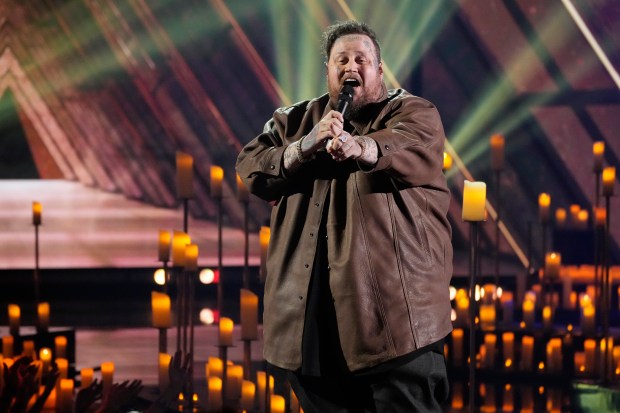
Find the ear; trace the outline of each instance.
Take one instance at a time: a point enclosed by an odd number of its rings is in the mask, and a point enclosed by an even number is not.
[[[378,71],[381,76],[382,78],[383,76],[383,68],[382,61],[380,61],[378,67]]]

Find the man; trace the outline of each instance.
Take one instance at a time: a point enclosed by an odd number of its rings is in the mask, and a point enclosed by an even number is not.
[[[451,331],[449,289],[452,267],[451,229],[446,217],[450,197],[442,171],[444,133],[438,112],[432,104],[401,89],[388,91],[384,83],[379,44],[373,31],[363,23],[351,21],[330,26],[324,35],[328,94],[276,110],[261,134],[245,146],[238,159],[237,170],[252,193],[274,203],[264,299],[264,356],[270,364],[285,369],[305,412],[440,412],[448,391],[442,339]],[[353,98],[344,116],[335,109],[345,81],[353,86]]]

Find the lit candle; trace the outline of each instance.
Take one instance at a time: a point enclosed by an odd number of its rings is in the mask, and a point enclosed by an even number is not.
[[[586,367],[585,362],[586,364],[585,358],[586,360],[585,352],[578,351],[574,353],[574,365],[575,373],[577,377],[584,377],[586,372]]]
[[[20,321],[21,311],[19,306],[15,304],[8,304],[8,310],[10,330],[10,334],[14,336],[19,336]]]
[[[449,170],[452,166],[453,162],[453,158],[452,157],[449,153],[445,152],[443,154],[443,170],[445,171]]]
[[[596,362],[596,340],[592,339],[585,339],[584,344],[585,362],[584,364],[586,368],[586,372],[590,375],[594,374],[596,369],[595,370]]]
[[[464,184],[462,219],[465,221],[484,221],[486,218],[485,201],[486,203],[486,184],[483,182],[471,182],[465,179]]]
[[[265,404],[266,382],[266,373],[263,371],[257,371],[256,374],[257,390],[259,409],[260,412],[264,412],[266,411],[265,407],[266,403]]]
[[[222,198],[222,185],[224,174],[224,170],[220,167],[214,165],[210,167],[210,191],[211,197],[217,199]]]
[[[153,327],[158,328],[168,328],[172,325],[171,312],[171,302],[170,297],[166,294],[154,291],[152,291],[152,319]]]
[[[556,252],[548,252],[545,256],[545,269],[544,273],[546,278],[550,280],[556,280],[559,278],[561,262],[561,254]]]
[[[34,360],[36,360],[36,355],[35,344],[33,340],[24,340],[22,344],[22,354],[27,357],[31,357]]]
[[[37,226],[42,224],[42,204],[36,201],[32,203],[33,224],[33,225]]]
[[[486,352],[486,356],[484,360],[484,364],[485,368],[493,369],[495,366],[495,354],[496,344],[497,338],[495,334],[484,334],[484,341]]]
[[[94,369],[92,368],[83,368],[80,370],[81,384],[80,388],[85,388],[89,386],[93,383],[94,377]]]
[[[582,209],[578,212],[577,217],[576,228],[579,229],[587,229],[589,217],[589,213],[586,209]]]
[[[582,307],[582,333],[587,336],[591,336],[595,334],[595,314],[596,310],[594,305],[590,304]]]
[[[454,382],[451,391],[452,395],[451,408],[456,411],[461,411],[464,406],[463,387],[463,383],[456,381],[458,382]]]
[[[114,371],[115,367],[113,362],[105,362],[101,364],[101,373],[103,388],[104,392],[112,386],[113,382]]]
[[[212,377],[216,377],[223,378],[223,362],[221,358],[215,357],[209,357],[206,367],[206,378]]]
[[[232,319],[225,317],[221,317],[219,324],[219,346],[232,346],[232,336],[234,324]]]
[[[251,381],[247,380],[243,380],[242,383],[241,398],[241,402],[240,406],[242,410],[248,411],[253,411],[254,407],[255,396],[256,390],[256,385]]]
[[[551,373],[560,373],[562,368],[562,360],[561,339],[556,337],[549,340],[546,347],[546,351],[547,371]]]
[[[67,337],[63,336],[56,336],[54,340],[55,346],[54,358],[66,358],[67,342]]]
[[[565,309],[569,309],[574,308],[574,304],[572,300],[572,279],[569,273],[562,276],[562,307]]]
[[[496,314],[494,302],[489,304],[482,304],[480,307],[480,325],[481,329],[485,330],[494,329],[495,325]]]
[[[571,223],[574,224],[578,221],[578,215],[581,208],[578,204],[571,204],[569,207],[570,217]]]
[[[566,223],[567,213],[566,209],[564,208],[557,208],[555,214],[555,218],[556,226],[559,227],[564,227]]]
[[[241,314],[241,338],[244,340],[256,340],[258,335],[258,296],[249,290],[245,289],[241,289],[240,292]]]
[[[13,356],[13,344],[15,340],[12,336],[3,336],[2,339],[2,355],[6,358],[14,357]]]
[[[222,404],[222,379],[218,377],[209,377],[207,382],[208,388],[207,411],[210,412],[217,412],[221,410]]]
[[[523,316],[523,320],[527,329],[534,329],[535,316],[534,312],[535,308],[535,302],[529,299],[525,299],[522,306]]]
[[[169,366],[172,358],[169,354],[163,353],[159,353],[158,376],[158,382],[160,391],[162,392],[168,387],[169,383]]]
[[[458,289],[456,297],[456,325],[464,327],[469,323],[469,298],[466,292],[462,289]]]
[[[241,387],[243,379],[243,366],[235,364],[227,366],[227,380],[226,395],[227,399],[232,400],[239,400],[241,396]]]
[[[453,362],[455,366],[461,366],[463,361],[463,342],[464,330],[460,328],[457,328],[452,331],[452,356]]]
[[[520,364],[521,370],[526,371],[531,371],[533,366],[533,355],[534,341],[534,337],[530,336],[523,336],[521,342],[521,357]]]
[[[194,194],[193,189],[193,159],[190,155],[180,152],[176,152],[177,182],[177,190],[178,198],[183,199],[187,199],[192,198]]]
[[[539,196],[539,216],[542,223],[546,224],[549,220],[550,208],[551,198],[549,194],[545,193],[541,193]]]
[[[502,335],[502,344],[504,364],[504,368],[508,370],[512,370],[514,365],[514,341],[515,337],[513,332],[503,332]]]
[[[158,254],[158,260],[164,262],[169,261],[170,257],[171,235],[170,231],[163,230],[159,230]]]
[[[284,413],[285,411],[285,400],[283,396],[277,395],[271,395],[271,413]]]
[[[38,322],[38,326],[42,331],[46,331],[48,329],[49,325],[50,307],[48,302],[42,302],[37,305]]]
[[[51,363],[52,357],[52,352],[50,348],[41,348],[39,351],[39,358],[42,363],[42,371],[45,375],[48,371]]]
[[[495,134],[490,137],[491,155],[491,169],[494,171],[498,171],[503,169],[504,159],[504,150],[505,142],[504,137],[500,134]]]
[[[55,362],[58,368],[59,374],[59,378],[68,378],[68,368],[69,364],[67,359],[65,358],[57,358],[56,357]]]
[[[615,167],[610,166],[603,169],[602,179],[603,181],[603,196],[614,196],[614,188],[616,171]]]
[[[56,410],[59,413],[71,413],[73,410],[73,397],[74,383],[73,379],[61,378],[60,380],[59,391],[57,399],[57,403]]]
[[[504,323],[509,324],[513,322],[514,310],[514,302],[513,293],[509,291],[504,291],[501,297],[500,296],[500,301],[502,306],[503,320]]]
[[[612,360],[613,366],[614,376],[617,377],[620,375],[620,346],[615,346],[613,347],[612,354]]]
[[[593,163],[593,172],[600,174],[603,169],[603,161],[604,157],[605,145],[603,141],[594,142],[593,147],[594,162]]]
[[[598,228],[604,228],[606,224],[606,212],[605,208],[596,208],[595,206],[594,210],[595,218],[595,226]]]
[[[514,411],[514,390],[512,385],[510,384],[505,384],[504,387],[503,400],[502,405],[503,403],[503,409],[502,411],[510,412]]]
[[[187,244],[185,250],[185,270],[190,271],[196,271],[198,268],[198,264],[197,264],[199,252],[197,244]]]
[[[237,192],[237,198],[240,202],[244,202],[245,203],[249,202],[249,192],[246,186],[240,177],[238,173],[236,176]]]
[[[263,283],[265,281],[267,274],[266,265],[270,235],[270,227],[266,226],[261,226],[259,234],[261,258],[260,263],[260,279]]]
[[[190,236],[186,233],[181,231],[174,231],[173,235],[172,244],[172,256],[173,266],[180,267],[185,267],[185,250],[187,245],[191,244],[191,240]]]

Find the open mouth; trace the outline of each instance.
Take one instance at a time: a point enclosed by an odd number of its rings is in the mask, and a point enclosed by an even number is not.
[[[345,80],[344,79],[343,86],[347,85],[352,87],[356,87],[361,85],[357,79],[350,78]]]

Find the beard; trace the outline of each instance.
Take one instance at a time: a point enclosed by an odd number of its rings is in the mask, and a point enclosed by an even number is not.
[[[346,119],[356,121],[360,121],[367,117],[370,112],[372,112],[372,108],[376,106],[375,104],[380,102],[387,97],[387,88],[382,80],[378,80],[370,89],[362,88],[359,95],[354,97],[345,114]],[[337,108],[338,96],[340,92],[340,86],[337,88],[332,88],[330,96],[332,107]]]

